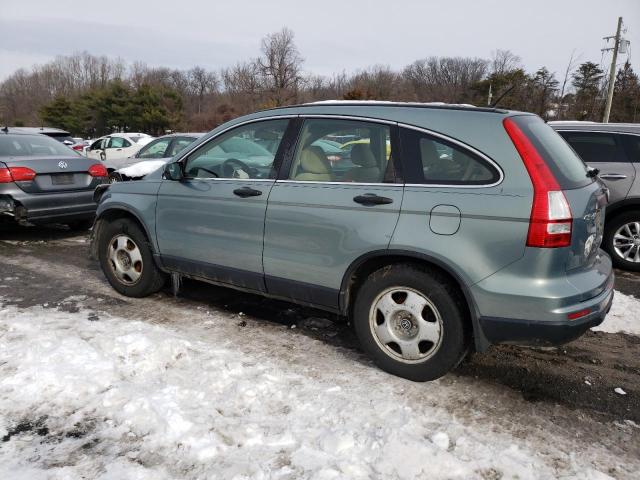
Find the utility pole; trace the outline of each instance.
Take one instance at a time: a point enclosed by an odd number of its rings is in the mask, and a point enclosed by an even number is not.
[[[623,18],[619,16],[618,20],[616,33],[615,37],[604,37],[605,41],[611,38],[615,38],[614,42],[612,60],[609,76],[608,92],[604,115],[603,119],[603,123],[608,123],[612,104],[613,95],[616,70],[616,66],[618,51],[620,43],[620,39],[622,23]],[[608,48],[603,50],[609,50]]]

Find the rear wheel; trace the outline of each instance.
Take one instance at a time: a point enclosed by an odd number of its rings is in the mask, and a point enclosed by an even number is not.
[[[603,243],[603,248],[611,255],[614,266],[621,269],[636,271],[640,271],[640,210],[628,212],[615,217],[606,225]]]
[[[363,347],[384,371],[415,381],[426,381],[439,378],[458,365],[467,351],[465,331],[465,306],[463,298],[452,283],[438,272],[407,265],[391,265],[372,273],[357,293],[353,313],[356,332]]]
[[[127,219],[118,219],[105,225],[100,230],[100,236],[98,240],[99,256],[100,265],[109,282],[115,290],[124,295],[132,297],[144,297],[156,292],[162,288],[165,282],[165,276],[155,265],[148,240],[140,228],[134,221]]]

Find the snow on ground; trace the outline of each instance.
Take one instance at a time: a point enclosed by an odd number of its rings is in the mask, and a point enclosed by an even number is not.
[[[591,329],[595,331],[601,331],[610,333],[623,332],[630,334],[640,335],[640,301],[632,296],[626,295],[616,290],[614,297],[614,301],[611,309],[609,313],[602,324]]]
[[[104,480],[186,478],[256,479],[417,478],[569,478],[592,479],[611,478],[602,472],[623,462],[612,453],[572,447],[573,439],[557,438],[549,431],[512,434],[492,422],[492,412],[479,410],[467,419],[460,410],[444,408],[450,403],[444,383],[420,384],[420,402],[405,394],[418,385],[388,376],[371,365],[354,360],[313,339],[298,334],[295,345],[285,343],[285,335],[278,332],[279,354],[266,356],[253,349],[243,349],[239,340],[226,334],[235,318],[223,313],[208,315],[184,307],[182,314],[195,321],[183,327],[105,316],[82,310],[74,314],[35,306],[25,309],[0,306],[0,440],[0,478],[27,479],[95,478]],[[275,342],[269,335],[258,329],[241,338],[247,342]],[[313,350],[313,366],[300,362]],[[479,428],[477,418],[490,423]]]

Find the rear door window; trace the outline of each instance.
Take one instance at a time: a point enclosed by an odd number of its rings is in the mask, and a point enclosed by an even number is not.
[[[509,118],[515,122],[532,143],[554,175],[562,189],[574,189],[593,183],[594,179],[587,176],[588,168],[583,161],[562,137],[539,117],[532,115],[517,115]]]
[[[626,161],[623,153],[618,146],[615,135],[610,133],[588,132],[559,132],[563,137],[586,163],[608,163]]]
[[[407,174],[407,183],[413,183],[437,185],[487,185],[495,183],[500,180],[500,174],[496,167],[478,155],[452,142],[428,134],[423,132],[410,129],[402,129],[401,137],[404,168]]]
[[[640,135],[620,134],[619,137],[621,140],[626,151],[627,157],[629,161],[634,162],[640,162]]]
[[[131,146],[131,143],[125,139],[121,137],[112,137],[109,139],[109,143],[107,147],[108,148],[127,148]]]

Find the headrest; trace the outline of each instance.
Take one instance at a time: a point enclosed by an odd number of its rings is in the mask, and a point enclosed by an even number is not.
[[[316,174],[331,174],[331,167],[322,148],[318,146],[311,146],[304,149],[301,153],[301,158],[300,165],[304,171],[304,172]]]
[[[439,155],[434,142],[430,140],[425,139],[420,142],[420,147],[423,166],[427,166],[439,164]]]
[[[368,144],[355,144],[351,151],[351,161],[355,164],[364,167],[373,167],[377,166],[375,157]]]

